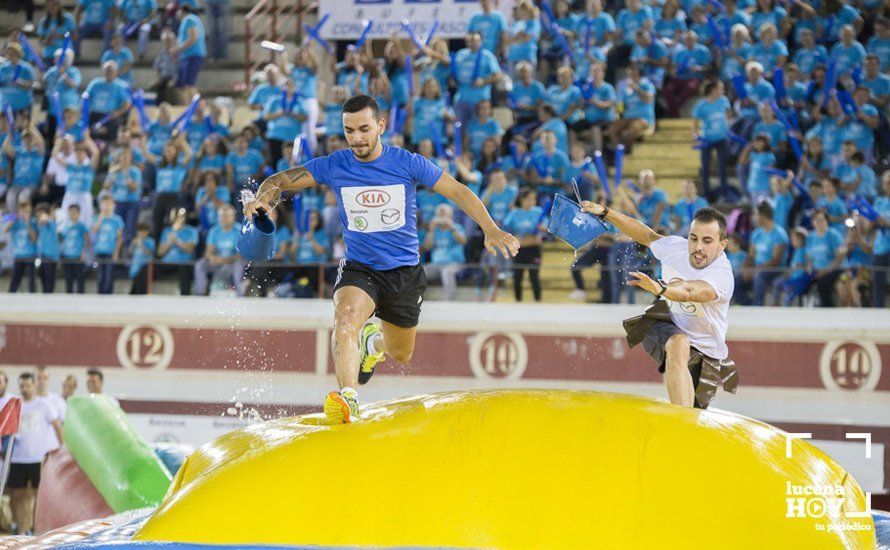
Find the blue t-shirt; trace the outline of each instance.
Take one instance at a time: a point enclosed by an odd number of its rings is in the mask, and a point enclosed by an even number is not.
[[[75,27],[75,21],[71,14],[62,12],[61,23],[57,22],[57,17],[44,16],[40,21],[37,27],[37,33],[42,41],[48,38],[51,34],[54,35],[45,46],[43,52],[43,57],[47,59],[52,58],[55,52],[63,46],[65,33],[73,31]]]
[[[789,220],[790,212],[794,202],[794,195],[790,192],[773,195],[773,215],[774,223],[778,226],[787,229],[789,225]]]
[[[654,189],[650,196],[640,195],[637,207],[644,223],[651,227],[660,226],[664,226],[669,227],[670,223],[669,217],[670,211],[670,206],[665,192],[660,189]],[[654,219],[656,208],[662,204],[664,205],[661,218],[658,220]]]
[[[498,193],[491,193],[489,196],[488,210],[492,218],[497,223],[501,225],[512,208],[518,192],[518,188],[511,186],[507,186],[504,190]]]
[[[67,67],[63,73],[75,83],[73,87],[68,85],[68,83],[61,79],[57,66],[54,65],[45,72],[44,79],[45,87],[47,96],[51,97],[54,92],[59,92],[59,103],[62,110],[71,107],[75,108],[80,106],[80,93],[77,91],[82,79],[79,69],[75,67]],[[52,116],[55,116],[53,109],[51,101],[50,106]]]
[[[38,239],[37,246],[38,256],[45,260],[59,260],[59,240],[55,221],[50,221],[44,224],[39,224],[38,233]]]
[[[140,21],[151,17],[158,8],[156,0],[123,0],[118,4],[123,13],[126,21],[131,22]]]
[[[317,74],[309,67],[302,67],[294,66],[291,72],[291,77],[296,84],[297,90],[304,98],[317,98]]]
[[[105,51],[100,58],[100,64],[109,61],[113,61],[117,64],[118,72],[118,78],[130,85],[132,85],[132,64],[135,59],[130,49],[123,46],[119,52],[115,52],[111,49]],[[123,66],[126,62],[131,64],[129,69],[125,72],[123,72]]]
[[[78,5],[82,8],[84,13],[82,22],[95,25],[104,25],[111,17],[111,11],[115,4],[115,0],[78,0]]]
[[[876,55],[878,58],[880,67],[880,71],[884,72],[890,69],[890,39],[884,39],[876,35],[871,37],[867,43],[866,49],[868,53]]]
[[[37,252],[37,240],[31,234],[31,230],[36,234],[38,230],[36,221],[32,218],[26,222],[20,218],[14,221],[10,228],[13,256],[15,258],[32,258],[36,256]]]
[[[88,227],[82,222],[78,222],[75,224],[68,224],[62,232],[61,254],[62,258],[80,260],[82,256],[90,231]]]
[[[731,252],[727,251],[726,255],[731,265],[733,273],[737,275],[742,273],[744,269],[744,264],[747,258],[747,254],[744,250],[740,250],[736,252]]]
[[[549,130],[553,132],[556,137],[557,143],[557,150],[562,151],[569,151],[568,138],[568,128],[565,122],[560,118],[554,117],[538,127],[540,131]],[[532,152],[536,153],[544,150],[540,138],[532,144]]]
[[[628,119],[632,119],[637,118],[646,120],[650,126],[655,124],[655,103],[654,96],[649,103],[644,102],[641,96],[628,86],[623,86],[621,93],[621,99],[624,105],[624,111],[623,118]],[[648,79],[642,79],[639,83],[640,89],[653,97],[656,92],[655,87]]]
[[[572,165],[570,159],[562,150],[556,149],[552,155],[549,155],[542,149],[532,155],[531,169],[536,171],[542,178],[550,176],[559,182],[566,182],[564,171]]]
[[[118,238],[125,226],[125,224],[121,217],[117,215],[113,215],[103,219],[94,235],[94,250],[96,254],[113,254],[118,244]]]
[[[670,54],[665,45],[658,41],[650,43],[649,47],[644,47],[636,43],[631,52],[631,61],[635,63],[643,63],[645,59],[651,60],[645,62],[643,72],[646,77],[654,82],[662,83],[665,75],[665,68],[650,62],[657,60],[662,61],[670,59]]]
[[[187,168],[180,165],[169,165],[162,167],[158,167],[156,175],[156,193],[179,193],[187,173]]]
[[[168,227],[164,229],[161,235],[161,243],[168,243],[174,235],[180,241],[187,243],[192,243],[197,244],[199,236],[197,228],[189,225],[185,225],[178,231],[173,231],[172,227]],[[161,261],[170,263],[177,262],[187,262],[194,259],[194,249],[190,252],[188,252],[177,244],[171,247],[163,257]]]
[[[754,105],[740,107],[740,113],[743,117],[754,120],[759,120],[759,115],[757,108],[757,103],[764,101],[769,101],[775,98],[775,90],[772,84],[762,78],[758,82],[752,85],[751,83],[746,81],[744,85],[748,98],[754,102]]]
[[[547,88],[545,101],[555,109],[557,116],[562,117],[573,107],[580,102],[582,97],[580,89],[576,85],[571,85],[565,89],[558,85],[554,85]],[[568,119],[570,123],[574,122],[581,118],[582,114],[580,111],[576,111],[572,118]]]
[[[205,187],[200,187],[196,193],[195,202],[196,206],[200,204],[199,211],[199,219],[200,227],[204,229],[214,226],[218,223],[218,211],[216,203],[212,200],[207,200],[207,191]],[[218,186],[214,194],[217,201],[221,201],[228,204],[231,200],[231,194],[228,186]]]
[[[496,58],[491,52],[483,48],[474,53],[469,48],[465,48],[456,53],[454,71],[458,85],[458,89],[455,100],[460,102],[475,104],[483,100],[491,100],[491,85],[487,84],[477,89],[473,84],[473,75],[478,62],[478,78],[486,79],[500,72],[500,68]]]
[[[198,15],[194,14],[187,14],[180,23],[177,39],[178,46],[184,43],[188,40],[189,29],[195,28],[198,34],[197,41],[188,48],[180,53],[182,59],[193,57],[206,57],[206,49],[204,25]]]
[[[11,106],[12,110],[17,111],[25,109],[31,105],[33,96],[30,87],[22,88],[18,84],[27,81],[33,81],[35,77],[36,73],[33,67],[22,59],[17,65],[13,65],[10,61],[6,61],[0,65],[0,97]],[[16,70],[20,67],[17,79],[13,81],[16,76]]]
[[[544,221],[543,209],[539,206],[535,206],[529,209],[524,209],[516,208],[510,211],[503,222],[504,228],[518,237],[532,235],[539,233],[539,227]]]
[[[420,155],[394,147],[384,145],[381,157],[371,162],[360,162],[349,149],[310,160],[304,165],[316,181],[331,188],[339,205],[347,258],[379,270],[419,264],[419,246],[416,223],[416,189],[418,185],[433,187],[442,175],[442,169]]]
[[[772,149],[776,149],[787,141],[788,136],[787,131],[782,123],[775,121],[771,123],[767,123],[761,120],[754,125],[752,133],[752,136],[757,136],[764,135],[768,138],[769,144]]]
[[[494,118],[490,118],[484,122],[480,122],[477,118],[473,118],[466,124],[465,132],[469,139],[470,148],[476,158],[480,158],[484,141],[491,137],[497,137],[503,134],[503,130]]]
[[[692,71],[691,68],[695,66],[704,67],[711,64],[713,59],[709,49],[705,46],[701,44],[696,44],[693,49],[689,49],[684,46],[673,54],[673,61],[678,68],[677,72],[678,78],[682,79],[699,78],[703,77],[703,71]]]
[[[437,206],[448,202],[446,198],[429,188],[423,188],[416,192],[416,199],[420,222],[427,225],[434,217]]]
[[[847,214],[848,210],[843,200],[837,195],[833,200],[829,200],[823,195],[816,200],[816,208],[825,209],[831,217],[845,216]],[[830,222],[830,227],[843,234],[847,231],[843,220],[840,221]]]
[[[594,18],[587,16],[578,22],[578,27],[583,45],[588,26],[590,29],[590,41],[591,45],[604,45],[606,33],[613,33],[616,29],[616,25],[614,19],[610,14],[604,11]]]
[[[219,224],[212,226],[208,233],[206,242],[208,247],[212,245],[215,247],[215,254],[223,258],[231,258],[236,252],[236,247],[240,236],[241,228],[239,224],[235,223],[227,231]]]
[[[519,82],[514,83],[514,87],[509,93],[509,99],[512,109],[527,113],[534,110],[537,106],[545,97],[545,89],[542,83],[536,80],[534,80],[527,86]]]
[[[708,207],[708,202],[702,197],[697,197],[694,201],[690,202],[683,200],[678,201],[672,208],[672,214],[677,217],[679,221],[676,230],[676,234],[683,235],[687,233],[695,212],[703,208]]]
[[[83,164],[77,164],[77,161],[71,162],[66,165],[66,171],[68,179],[66,186],[66,191],[72,193],[83,193],[91,191],[95,174],[90,162],[87,158]]]
[[[171,139],[173,127],[172,121],[164,125],[158,121],[154,121],[149,124],[147,132],[147,148],[153,155],[160,156],[162,153],[164,144]]]
[[[330,244],[329,238],[327,234],[324,230],[317,230],[312,234],[315,241],[325,249],[320,255],[311,244],[308,235],[304,233],[299,236],[296,257],[296,261],[303,264],[310,263],[318,263],[327,261],[329,256]]]
[[[626,8],[619,11],[616,20],[617,28],[622,32],[621,42],[625,44],[631,44],[634,42],[635,34],[638,29],[643,28],[645,24],[654,19],[651,8],[647,6],[644,6],[635,13]]]
[[[773,153],[768,151],[760,152],[751,150],[749,157],[749,171],[747,187],[749,193],[768,193],[770,190],[770,177],[766,169],[776,164],[776,158]]]
[[[455,224],[454,230],[440,228],[436,228],[433,237],[433,245],[430,258],[433,265],[441,265],[455,263],[464,263],[465,259],[464,246],[458,242],[455,232],[461,235],[465,235],[463,229]]]
[[[703,139],[711,143],[726,140],[729,130],[728,122],[726,113],[731,107],[729,100],[726,96],[722,96],[714,101],[710,101],[706,98],[699,99],[696,103],[692,111],[692,116],[701,121],[701,134]]]
[[[247,182],[249,178],[257,174],[264,164],[264,159],[260,153],[251,149],[247,149],[244,155],[240,155],[235,151],[231,151],[226,158],[226,165],[232,167],[233,179],[233,183],[236,188],[240,188]]]
[[[842,141],[853,141],[856,145],[858,150],[863,151],[871,151],[874,146],[875,136],[875,131],[861,120],[851,118],[844,124],[842,132]],[[872,117],[878,117],[879,115],[877,108],[870,104],[865,104],[858,108],[865,114]]]
[[[496,52],[500,44],[501,34],[507,30],[507,24],[503,14],[499,11],[493,9],[489,14],[479,13],[472,16],[467,27],[467,32],[477,32],[481,34],[482,38],[482,47],[492,52]]]
[[[527,61],[536,64],[538,55],[538,46],[537,44],[540,39],[541,29],[541,25],[539,19],[531,19],[527,20],[517,20],[511,23],[508,30],[513,38],[520,33],[525,33],[529,37],[521,42],[512,42],[508,48],[506,56],[507,60],[514,63],[522,61]]]
[[[293,141],[303,130],[303,121],[297,119],[291,116],[281,116],[267,122],[266,138],[271,139],[280,140],[286,142]],[[280,94],[269,99],[263,109],[264,116],[267,114],[284,112],[282,96]],[[298,115],[302,115],[306,113],[304,103],[301,98],[297,97],[288,96],[287,112]]]
[[[807,264],[806,261],[806,248],[804,247],[792,249],[790,265],[794,269],[791,273],[790,277],[801,277],[806,271]]]
[[[666,19],[662,16],[655,22],[654,29],[656,34],[659,39],[668,39],[672,41],[676,39],[678,31],[680,33],[686,32],[687,27],[685,21],[678,13],[671,19]]]
[[[784,8],[777,6],[768,12],[756,11],[751,15],[751,30],[752,28],[754,38],[759,40],[760,38],[759,34],[761,26],[766,23],[773,23],[777,29],[781,29],[781,20],[787,17],[787,13]]]
[[[142,173],[136,166],[131,166],[125,171],[119,170],[108,176],[111,178],[111,192],[113,197],[117,203],[128,203],[137,202],[141,199],[142,189]],[[137,183],[137,189],[133,190],[128,186],[128,180]]]
[[[614,121],[617,117],[615,106],[617,98],[616,92],[613,86],[607,82],[603,82],[602,84],[596,87],[591,83],[582,87],[582,97],[586,97],[585,102],[585,119],[589,122],[595,122]],[[613,102],[612,107],[606,108],[601,108],[592,103],[592,100],[605,101],[609,101]]]
[[[145,265],[152,261],[156,251],[156,243],[154,239],[150,237],[145,237],[142,241],[142,245],[134,245],[128,272],[129,278],[134,278]]]
[[[878,231],[873,247],[873,252],[876,256],[890,253],[890,227],[881,227]],[[885,223],[890,223],[890,197],[882,196],[875,199],[874,208]]]
[[[422,97],[414,100],[414,123],[412,137],[412,143],[416,145],[425,139],[429,139],[433,142],[433,124],[439,137],[442,142],[446,139],[445,132],[444,115],[448,109],[444,99],[427,99]],[[341,118],[338,111],[337,120],[341,121],[340,126],[342,130],[342,116]]]
[[[777,66],[777,61],[780,56],[787,58],[789,52],[785,43],[780,40],[776,40],[769,47],[762,42],[756,43],[751,49],[749,53],[749,59],[761,63],[767,73],[770,73],[772,68]]]
[[[762,227],[757,227],[752,233],[750,240],[754,253],[754,265],[759,266],[763,265],[772,259],[775,246],[780,245],[788,246],[789,240],[786,230],[774,223],[771,231],[767,231]]]
[[[844,244],[844,237],[835,229],[829,228],[823,236],[819,236],[815,230],[808,234],[806,244],[806,253],[814,269],[825,269],[833,263],[838,249]]]
[[[793,62],[798,65],[800,72],[805,76],[809,77],[817,66],[823,66],[827,63],[828,55],[826,48],[821,45],[816,45],[813,49],[801,48],[797,49],[792,57]]]
[[[130,98],[128,84],[120,79],[116,79],[110,83],[106,81],[105,77],[97,77],[90,82],[86,88],[86,92],[89,96],[89,108],[91,113],[108,114],[122,107]]]
[[[841,43],[835,44],[831,50],[831,56],[837,63],[837,72],[839,76],[844,75],[853,70],[853,68],[862,65],[867,54],[865,48],[858,42],[854,41],[850,46],[846,46]]]
[[[325,135],[328,136],[339,136],[343,135],[344,131],[342,120],[342,105],[338,103],[326,103],[323,108],[324,115]],[[421,101],[419,99],[415,101]]]
[[[40,184],[40,180],[43,172],[44,160],[43,154],[37,148],[27,149],[22,145],[14,147],[16,153],[13,159],[13,177],[12,181],[15,186],[36,187]]]
[[[248,105],[263,107],[272,97],[280,97],[282,92],[282,88],[278,86],[272,85],[264,82],[257,85],[250,94],[247,100]]]
[[[289,227],[282,225],[277,227],[274,236],[275,241],[274,250],[277,255],[284,244],[285,248],[282,257],[275,261],[288,261],[292,259],[289,250],[290,245],[293,239],[293,235]]]

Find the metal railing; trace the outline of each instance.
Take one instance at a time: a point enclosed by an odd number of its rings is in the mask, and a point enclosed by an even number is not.
[[[309,11],[317,7],[317,2],[310,0],[261,0],[244,16],[245,36],[245,48],[244,79],[246,85],[250,86],[250,76],[263,65],[270,62],[274,62],[274,51],[264,49],[260,45],[264,40],[278,44],[299,44],[303,38],[303,29],[304,15]],[[264,50],[269,55],[263,55]]]

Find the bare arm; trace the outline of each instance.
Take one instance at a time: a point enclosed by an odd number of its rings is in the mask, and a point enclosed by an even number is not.
[[[655,281],[645,274],[640,272],[630,272],[629,274],[637,279],[628,281],[629,285],[638,287],[655,295],[661,294],[665,299],[675,302],[690,302],[705,303],[715,301],[718,297],[716,290],[708,282],[696,280],[690,281],[676,280],[667,284],[663,294],[661,284]]]
[[[620,231],[638,243],[648,247],[655,241],[663,237],[641,222],[633,218],[627,216],[613,209],[606,210],[604,206],[588,201],[581,202],[582,211],[587,212],[600,217],[605,221],[611,223]],[[603,217],[604,211],[607,214]]]
[[[304,166],[298,166],[274,174],[265,179],[258,189],[256,199],[244,205],[243,212],[245,216],[252,216],[261,209],[269,213],[272,209],[271,204],[279,202],[284,191],[298,191],[318,185],[311,173]]]
[[[62,442],[64,441],[62,427],[60,419],[56,419],[51,422],[52,426],[58,441]]]

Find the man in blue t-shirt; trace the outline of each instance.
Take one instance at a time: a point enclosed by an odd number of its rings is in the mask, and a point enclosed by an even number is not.
[[[207,295],[210,277],[227,284],[232,284],[239,296],[243,294],[244,285],[242,283],[244,276],[245,264],[237,254],[236,249],[241,230],[240,224],[235,224],[235,210],[231,205],[225,204],[218,208],[219,223],[211,227],[207,235],[204,257],[196,263],[194,267],[195,287],[194,291],[196,295]]]
[[[493,8],[493,4],[492,0],[480,0],[480,4],[482,9],[482,13],[477,13],[470,18],[467,29],[471,32],[479,33],[482,38],[482,46],[489,51],[497,55],[501,53],[501,47],[504,42],[503,38],[507,30],[507,23],[502,12]]]
[[[491,100],[491,93],[492,85],[500,80],[503,76],[496,58],[494,54],[482,47],[482,38],[479,33],[470,31],[466,34],[467,47],[458,51],[454,56],[451,70],[458,87],[455,99],[454,111],[458,120],[465,126],[474,115],[476,104],[483,100]]]
[[[28,290],[32,293],[36,292],[35,275],[35,260],[37,253],[38,226],[32,215],[32,207],[30,202],[20,202],[17,206],[18,215],[7,221],[2,231],[9,234],[12,248],[12,254],[14,261],[12,275],[10,280],[9,293],[16,293],[26,271],[28,276]]]
[[[200,17],[194,13],[195,7],[180,1],[179,8],[179,15],[180,19],[177,38],[177,43],[173,50],[179,57],[179,61],[176,84],[180,91],[184,102],[193,96],[196,91],[196,81],[207,54],[204,25]]]
[[[280,200],[282,192],[327,185],[336,196],[347,256],[341,261],[334,293],[335,318],[332,350],[340,392],[330,392],[325,401],[325,412],[332,423],[348,423],[359,415],[356,384],[366,383],[385,354],[401,362],[409,361],[413,352],[415,336],[426,280],[420,261],[416,217],[416,188],[420,185],[430,187],[458,206],[483,229],[486,249],[514,257],[519,247],[518,240],[498,227],[476,195],[423,156],[382,144],[381,139],[386,126],[375,98],[359,94],[347,100],[341,110],[348,149],[312,159],[304,165],[280,172],[267,178],[257,191],[257,198],[244,204],[244,216],[250,219],[259,212],[270,212]],[[382,322],[382,327],[367,320],[376,313]]]
[[[85,92],[89,99],[89,118],[90,124],[93,129],[93,136],[99,135],[108,139],[114,139],[117,135],[118,128],[125,121],[125,117],[131,106],[129,87],[127,83],[118,78],[118,64],[112,60],[107,60],[102,65],[104,77],[98,77],[92,80],[88,85]],[[100,122],[101,126],[97,126]]]
[[[785,229],[774,223],[774,209],[768,202],[764,201],[757,206],[757,214],[756,221],[758,226],[752,233],[750,238],[749,251],[745,263],[746,271],[744,275],[747,280],[753,278],[754,294],[754,305],[760,306],[764,305],[766,291],[777,277],[782,274],[781,267],[785,264],[786,254],[789,243],[789,239]],[[749,270],[752,266],[756,269],[753,273]]]
[[[114,282],[114,266],[120,258],[121,249],[123,242],[123,232],[125,224],[122,218],[114,213],[115,209],[115,201],[111,194],[105,194],[102,198],[100,204],[100,211],[92,230],[93,248],[96,258],[100,261],[97,276],[98,294],[113,294]]]

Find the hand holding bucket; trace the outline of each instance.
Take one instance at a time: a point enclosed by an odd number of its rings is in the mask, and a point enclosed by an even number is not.
[[[259,262],[268,261],[273,257],[275,246],[275,225],[269,216],[266,209],[262,207],[253,209],[254,214],[246,216],[236,248],[239,254],[246,260]],[[254,193],[245,189],[242,193],[242,201],[245,205],[255,200]]]

